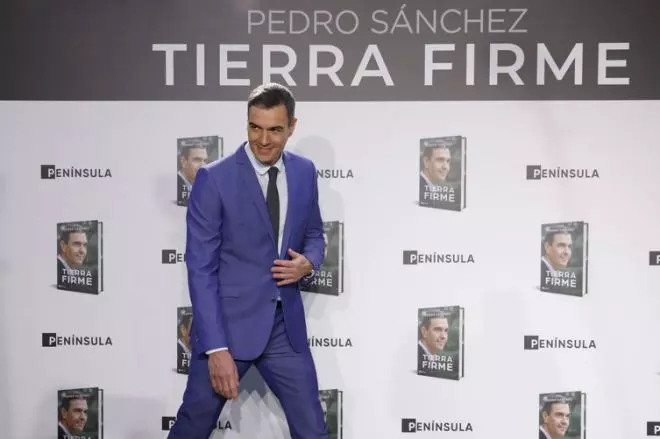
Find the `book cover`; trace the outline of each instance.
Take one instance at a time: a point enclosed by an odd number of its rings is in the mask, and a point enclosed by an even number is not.
[[[539,395],[539,439],[563,438],[564,439],[586,439],[586,394],[579,391],[571,392],[545,393]]]
[[[464,309],[459,306],[422,308],[418,310],[418,338],[417,361],[417,373],[420,375],[453,380],[460,380],[464,375]]]
[[[336,389],[319,390],[319,397],[324,415],[325,421],[328,428],[328,439],[342,439],[343,435],[343,391]]]
[[[57,223],[57,289],[92,294],[98,294],[103,291],[103,222],[96,220]]]
[[[58,418],[57,439],[103,439],[104,422],[103,419],[103,389],[94,387],[92,388],[82,388],[58,390],[57,394],[58,412]]]
[[[467,142],[466,138],[461,136],[449,136],[445,137],[424,138],[420,140],[419,188],[418,201],[420,206],[444,210],[461,211],[466,208]]]
[[[191,329],[193,318],[192,307],[179,307],[177,310],[177,365],[176,367],[177,373],[184,374],[188,374],[190,365],[191,355]]]
[[[195,137],[177,138],[177,205],[182,206],[187,206],[189,195],[197,173],[198,169],[207,164],[217,160],[223,156],[223,138],[218,136],[201,136]]]
[[[338,296],[343,293],[344,251],[344,223],[337,221],[323,222],[324,231],[325,249],[326,252],[324,261],[311,282],[308,286],[304,287],[304,291],[314,293]]]
[[[576,222],[553,223],[542,225],[542,238],[540,284],[540,291],[575,296],[582,296],[588,293],[588,224],[581,221]]]

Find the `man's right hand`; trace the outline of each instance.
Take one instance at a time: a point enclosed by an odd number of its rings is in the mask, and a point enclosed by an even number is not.
[[[212,386],[215,391],[227,399],[238,400],[239,379],[235,363],[230,353],[226,350],[211,353],[208,359],[209,373]]]

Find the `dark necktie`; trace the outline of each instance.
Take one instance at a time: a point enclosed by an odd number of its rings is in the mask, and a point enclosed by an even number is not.
[[[269,179],[266,200],[269,213],[273,229],[275,244],[278,245],[280,207],[279,204],[279,196],[276,184],[278,171],[277,167],[272,167],[268,169]]]

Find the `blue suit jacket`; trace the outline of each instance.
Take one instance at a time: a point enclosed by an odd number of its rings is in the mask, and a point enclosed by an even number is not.
[[[263,352],[273,326],[278,288],[270,270],[275,259],[292,259],[287,255],[288,247],[306,256],[317,271],[323,261],[324,253],[323,225],[319,207],[316,168],[310,160],[289,152],[283,153],[288,189],[288,203],[282,241],[282,252],[278,254],[265,199],[252,165],[243,147],[245,142],[235,153],[199,169],[191,191],[187,211],[186,263],[188,271],[188,283],[193,311],[192,337],[201,352],[227,346],[235,360],[252,360]],[[280,287],[284,317],[288,335],[294,350],[299,352],[307,347],[307,335],[305,315],[299,285],[294,283]]]

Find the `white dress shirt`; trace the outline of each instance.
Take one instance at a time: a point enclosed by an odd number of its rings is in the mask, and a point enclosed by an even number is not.
[[[277,162],[272,166],[277,167],[279,171],[277,175],[277,188],[279,196],[280,211],[279,218],[278,252],[281,253],[281,249],[283,232],[286,216],[288,200],[288,190],[284,163],[281,155]],[[269,178],[268,171],[271,166],[260,163],[256,158],[248,144],[243,147],[255,170],[260,187],[261,187],[264,198],[266,200]]]

